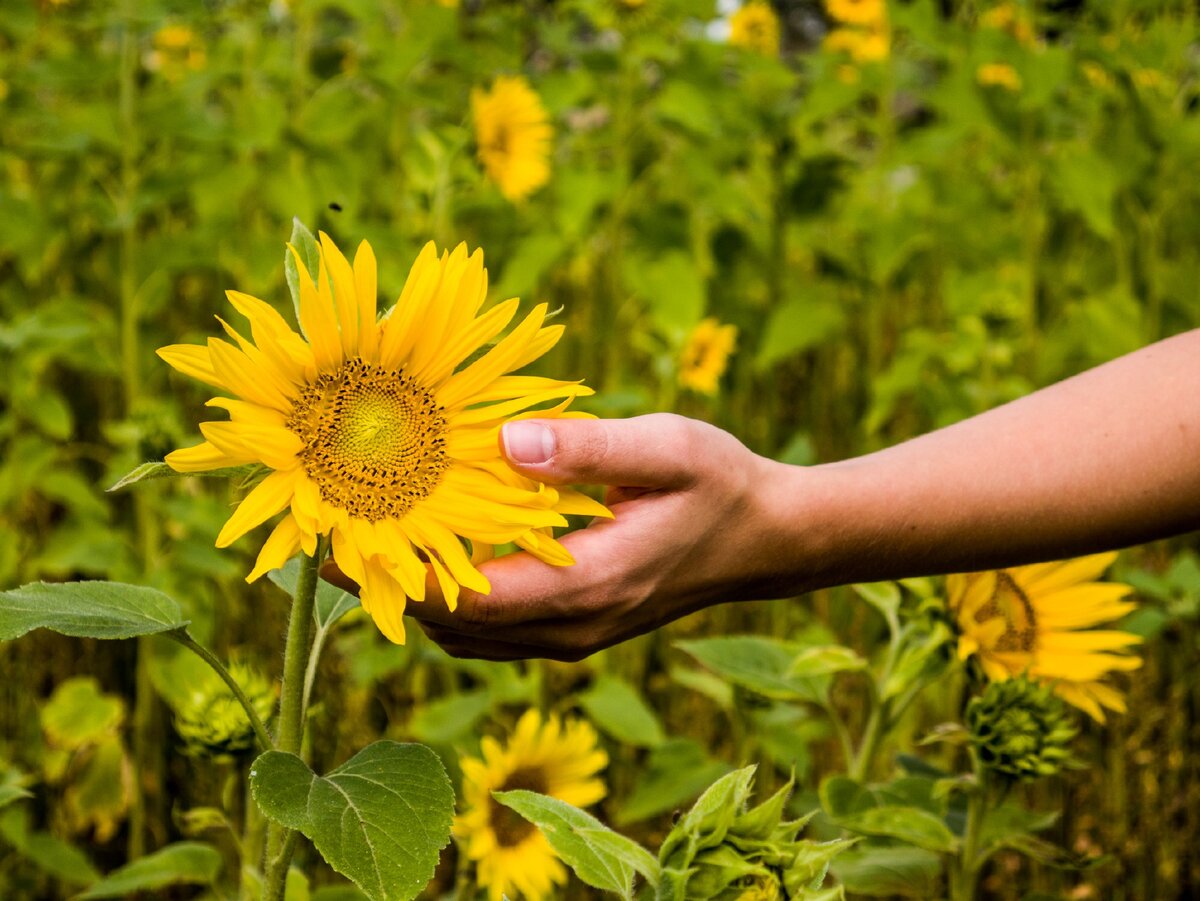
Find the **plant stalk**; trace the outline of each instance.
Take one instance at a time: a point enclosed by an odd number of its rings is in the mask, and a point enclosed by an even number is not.
[[[274,748],[274,744],[264,724],[241,687],[215,655],[205,647],[197,642],[184,628],[167,634],[172,638],[195,653],[206,662],[230,689],[245,711],[254,731],[261,750],[266,751]]]
[[[289,620],[284,655],[284,670],[280,704],[280,714],[275,746],[279,751],[300,755],[305,714],[305,678],[314,626],[314,607],[319,568],[324,549],[323,542],[313,556],[303,558]],[[281,826],[272,823],[268,829],[264,894],[265,901],[283,901],[286,884],[286,877],[295,843],[294,833]]]
[[[951,901],[974,901],[976,894],[977,878],[983,862],[979,857],[979,845],[983,823],[987,810],[988,793],[989,789],[986,771],[977,764],[976,769],[977,788],[968,797],[967,817],[961,855],[957,866],[952,872]]]

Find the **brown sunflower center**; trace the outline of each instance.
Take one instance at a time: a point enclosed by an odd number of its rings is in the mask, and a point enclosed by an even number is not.
[[[1031,653],[1035,648],[1037,632],[1037,623],[1035,610],[1028,597],[1012,577],[1005,570],[996,573],[996,585],[991,598],[976,612],[976,621],[981,624],[997,617],[1003,617],[1007,628],[995,643],[994,650],[1002,653],[1017,652]]]
[[[497,843],[502,847],[510,848],[518,845],[531,835],[537,828],[514,811],[493,799],[489,799],[489,824],[496,837]],[[545,794],[549,786],[544,771],[541,767],[522,767],[513,771],[496,790],[503,791],[522,789]]]
[[[315,481],[324,500],[353,516],[371,521],[401,516],[433,491],[450,464],[445,449],[447,426],[442,409],[427,389],[402,371],[387,369],[356,358],[341,365],[336,371],[321,374],[301,392],[285,425],[302,439],[305,446],[299,455],[306,473]]]

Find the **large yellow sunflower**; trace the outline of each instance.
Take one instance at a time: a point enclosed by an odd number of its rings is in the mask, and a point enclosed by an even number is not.
[[[482,759],[462,759],[464,812],[456,818],[454,829],[468,858],[476,862],[478,884],[487,890],[489,901],[520,895],[532,901],[550,896],[554,885],[566,882],[566,871],[542,833],[535,826],[492,798],[492,792],[523,789],[549,795],[581,808],[605,797],[605,783],[595,775],[607,764],[607,754],[597,746],[597,734],[586,721],[561,721],[553,715],[545,721],[535,709],[523,714],[505,745],[487,736],[481,742]]]
[[[748,0],[731,16],[729,43],[768,56],[778,56],[780,49],[780,24],[779,19],[773,8],[763,0]]]
[[[542,102],[523,77],[516,76],[501,76],[496,78],[490,90],[474,89],[470,95],[478,154],[488,176],[508,199],[516,201],[530,195],[549,180],[549,159],[552,147],[553,130]]]
[[[1113,552],[1071,560],[947,577],[948,602],[956,617],[960,633],[958,652],[961,660],[975,655],[989,679],[1002,680],[1024,673],[1039,681],[1050,683],[1061,698],[1103,723],[1105,709],[1122,712],[1126,709],[1122,695],[1101,681],[1111,671],[1130,671],[1142,665],[1139,657],[1126,652],[1142,641],[1137,635],[1117,630],[1095,630],[1091,627],[1117,619],[1137,606],[1124,598],[1132,591],[1126,584],[1094,582],[1117,556]]]
[[[268,303],[240,292],[227,292],[231,304],[249,321],[252,341],[219,319],[232,342],[210,337],[206,346],[172,345],[157,352],[176,369],[233,395],[208,402],[229,412],[229,421],[201,423],[204,443],[168,454],[167,462],[180,473],[259,463],[272,470],[245,498],[218,535],[217,545],[223,548],[268,519],[285,512],[263,546],[248,582],[279,566],[298,552],[315,553],[319,536],[329,536],[337,566],[360,585],[362,604],[388,639],[402,643],[405,600],[423,600],[429,570],[453,610],[461,585],[486,594],[491,586],[474,564],[492,555],[495,545],[513,542],[550,564],[571,565],[571,556],[552,536],[552,527],[566,525],[564,514],[611,515],[603,506],[574,490],[548,487],[512,472],[499,454],[498,433],[502,423],[513,418],[583,416],[565,410],[572,398],[592,392],[578,383],[508,374],[544,354],[561,338],[562,326],[545,326],[546,306],[541,304],[484,354],[476,354],[509,325],[519,301],[507,299],[480,315],[488,288],[481,250],[469,255],[464,244],[439,256],[431,242],[420,252],[394,309],[377,321],[376,261],[369,244],[362,242],[352,265],[323,233],[315,282],[293,249],[299,272],[301,338]],[[552,409],[529,412],[529,407],[555,401]]]

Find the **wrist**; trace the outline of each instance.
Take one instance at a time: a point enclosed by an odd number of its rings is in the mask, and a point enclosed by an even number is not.
[[[773,596],[792,596],[846,582],[855,556],[853,536],[847,531],[853,520],[838,508],[847,501],[849,487],[835,467],[829,465],[802,467],[760,458],[759,474],[756,479],[758,516],[763,529],[758,538],[763,551],[765,586]]]

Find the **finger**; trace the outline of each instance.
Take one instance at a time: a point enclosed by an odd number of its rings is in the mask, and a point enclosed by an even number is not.
[[[461,659],[482,659],[494,661],[511,661],[533,659],[548,659],[573,663],[583,658],[587,652],[570,648],[488,639],[425,623],[418,623],[425,634],[451,656]]]
[[[680,488],[692,484],[703,435],[701,423],[671,414],[651,414],[623,420],[581,419],[519,420],[506,423],[501,430],[501,447],[510,465],[519,472],[537,480],[556,484],[585,483],[654,488]]]

